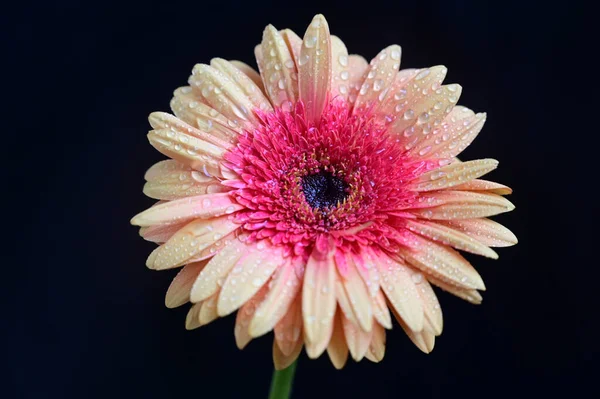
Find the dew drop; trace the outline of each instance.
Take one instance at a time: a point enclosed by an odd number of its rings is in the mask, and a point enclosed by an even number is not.
[[[410,109],[405,112],[403,117],[404,117],[405,120],[409,120],[413,118],[414,118],[414,111]]]
[[[345,54],[341,54],[338,58],[339,63],[343,66],[345,67],[348,66],[348,56]]]
[[[306,38],[305,36],[304,43],[305,47],[309,48],[313,48],[316,44],[317,40],[317,37],[315,36],[307,36]]]

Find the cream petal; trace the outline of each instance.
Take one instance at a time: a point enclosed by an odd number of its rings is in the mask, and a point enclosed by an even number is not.
[[[423,329],[423,312],[422,305],[409,268],[397,260],[393,260],[383,254],[378,257],[377,262],[381,277],[381,286],[388,299],[392,306],[412,330],[419,331]]]
[[[420,220],[414,220],[406,219],[406,226],[409,230],[420,235],[431,239],[437,242],[454,247],[456,249],[496,259],[498,258],[497,253],[474,238],[466,234],[445,225],[433,222]]]
[[[288,354],[284,354],[276,342],[274,342],[273,347],[273,358],[274,366],[276,370],[281,370],[285,369],[291,365],[298,357],[301,351],[303,344],[301,338],[295,342],[291,352]]]
[[[333,331],[331,339],[327,348],[327,352],[331,361],[334,366],[338,370],[343,368],[347,360],[348,356],[348,348],[344,334],[340,313],[338,310],[335,318]]]
[[[421,193],[421,196],[426,203],[431,198],[435,202],[444,204],[430,208],[415,209],[411,212],[425,219],[442,220],[471,219],[485,217],[511,211],[515,208],[511,202],[500,196],[493,194],[469,192],[470,191],[456,191],[445,190],[441,191]]]
[[[156,249],[151,253],[146,263],[148,268],[157,270],[161,270],[178,267],[184,264],[195,260],[194,257],[223,237],[239,228],[239,225],[232,222],[226,217],[206,220],[195,220],[185,226],[170,238],[167,242]]]
[[[303,323],[302,322],[301,299],[297,296],[296,298],[289,307],[287,312],[281,320],[276,325],[274,329],[274,334],[279,348],[284,355],[290,355],[296,347],[298,342],[303,340],[302,327]]]
[[[280,31],[280,35],[281,34],[286,44],[291,55],[292,55],[296,65],[296,70],[298,70],[298,61],[300,56],[302,44],[302,40],[296,33],[289,29],[285,29]]]
[[[494,194],[501,195],[507,195],[512,194],[512,189],[504,185],[494,182],[476,179],[453,187],[454,190],[473,191],[481,191]]]
[[[378,291],[376,295],[372,299],[373,314],[378,323],[382,326],[387,329],[391,329],[392,327],[391,315],[390,314],[385,297],[382,291]]]
[[[410,183],[408,187],[412,190],[417,191],[430,191],[444,189],[459,185],[477,178],[495,169],[498,165],[498,161],[493,159],[481,159],[472,161],[453,163],[425,173],[421,175]]]
[[[231,60],[229,62],[249,77],[260,90],[264,93],[266,93],[264,87],[261,76],[254,68],[243,62],[238,60]]]
[[[269,280],[274,271],[284,263],[284,256],[281,247],[273,247],[264,240],[246,246],[244,255],[235,265],[228,275],[222,288],[217,307],[218,314],[222,317],[231,313],[236,310],[257,293],[260,288]]]
[[[195,92],[189,86],[177,88],[174,92],[174,96],[170,102],[170,106],[174,114],[180,119],[189,125],[197,129],[202,133],[192,132],[199,134],[199,138],[203,139],[216,145],[226,148],[230,147],[235,144],[236,138],[242,131],[238,125],[221,114],[209,105],[203,103],[204,99]],[[160,129],[160,127],[155,127],[155,129]]]
[[[475,289],[467,289],[453,285],[431,276],[427,276],[428,281],[432,284],[440,288],[445,291],[450,293],[473,304],[480,304],[482,301],[482,297],[480,293]]]
[[[289,48],[281,34],[271,24],[265,28],[261,45],[260,57],[257,57],[258,64],[263,81],[270,99],[274,106],[282,106],[283,103],[287,103],[289,108],[297,101],[298,97],[297,71],[295,62]]]
[[[421,272],[414,272],[412,276],[413,281],[415,284],[423,307],[425,319],[424,329],[430,329],[436,336],[440,335],[443,329],[443,317],[440,305],[436,295],[426,278]]]
[[[318,124],[320,120],[322,112],[328,100],[330,90],[332,65],[331,54],[331,44],[329,30],[327,22],[323,16],[319,14],[314,17],[305,34],[298,62],[299,99],[304,103],[306,114],[306,118],[309,123]]]
[[[221,72],[228,78],[235,83],[253,104],[255,107],[264,111],[272,111],[271,105],[261,90],[259,86],[254,83],[244,72],[228,61],[220,58],[212,58],[210,66]]]
[[[230,191],[228,187],[223,185],[215,178],[208,176],[174,160],[168,160],[159,162],[151,167],[146,173],[145,179],[148,181],[144,186],[143,191],[149,197],[162,200],[171,200],[205,194],[209,194]]]
[[[391,88],[393,95],[388,96],[389,101],[380,108],[385,111],[392,109],[396,119],[388,127],[390,132],[396,133],[405,147],[417,137],[422,136],[422,127],[426,126],[431,120],[431,125],[437,119],[441,119],[446,115],[446,109],[436,110],[437,102],[449,101],[450,98],[458,100],[458,97],[451,97],[461,89],[459,85],[440,86],[448,71],[443,65],[420,70],[414,76],[412,71],[405,72],[407,80],[400,90],[396,90],[397,83]],[[408,129],[416,125],[415,132]],[[452,108],[447,111],[450,112]]]
[[[385,329],[379,325],[375,325],[373,329],[371,341],[367,352],[366,357],[373,362],[377,363],[383,360],[385,354],[386,334]]]
[[[333,322],[336,306],[335,284],[336,276],[336,271],[332,252],[324,256],[315,248],[309,258],[305,270],[302,292],[302,311],[305,335],[308,341],[315,345],[314,352],[309,352],[310,357],[318,357],[326,348],[332,333],[333,327]],[[309,350],[307,342],[307,352]]]
[[[349,95],[348,99],[351,104],[354,104],[358,96],[361,87],[363,82],[366,77],[366,72],[369,64],[365,58],[359,55],[354,55],[348,55],[348,60],[349,80]]]
[[[401,250],[402,257],[410,264],[428,275],[452,285],[463,288],[485,290],[485,286],[480,276],[467,260],[462,257],[459,253],[446,246],[437,244],[427,239],[415,236],[414,240],[417,244],[415,248]]]
[[[392,45],[383,50],[371,61],[360,89],[354,107],[354,112],[359,110],[363,112],[370,108],[377,109],[379,104],[383,102],[399,69],[401,53],[401,48],[397,45]]]
[[[164,243],[189,222],[185,221],[177,224],[167,225],[157,225],[145,227],[141,227],[139,231],[140,234],[145,240],[157,243]]]
[[[347,100],[350,88],[350,76],[348,54],[346,47],[339,37],[332,35],[331,38],[332,64],[331,87],[331,94],[332,98],[339,97]]]
[[[183,267],[172,281],[167,291],[165,299],[165,304],[167,308],[175,308],[189,302],[190,294],[192,286],[197,277],[208,261],[201,261],[188,264]]]
[[[510,230],[498,223],[489,219],[468,219],[464,220],[454,220],[438,222],[444,224],[451,228],[459,231],[475,239],[485,245],[492,247],[505,247],[517,244],[518,240],[517,238]]]
[[[202,271],[194,283],[192,289],[190,296],[192,302],[198,302],[206,299],[216,293],[224,283],[226,277],[229,272],[246,251],[246,243],[239,238],[236,238],[228,243],[209,261],[207,265]]]
[[[193,90],[201,94],[205,101],[223,115],[236,125],[249,127],[253,124],[259,122],[253,111],[260,108],[261,103],[256,103],[252,101],[238,85],[223,73],[207,65],[201,64],[197,64],[194,68],[192,74],[189,79],[189,83]]]
[[[412,81],[419,72],[419,69],[405,69],[398,72],[391,83],[388,93],[378,108],[378,115],[387,126],[398,118],[402,116],[400,113],[408,103],[408,91],[407,87],[412,83]]]
[[[340,310],[345,318],[349,320],[355,324],[358,324],[358,320],[357,320],[351,305],[350,300],[346,291],[343,285],[339,276],[337,276],[335,286],[336,300],[339,305]]]
[[[201,325],[200,321],[199,320],[199,313],[202,306],[202,304],[200,303],[195,303],[189,310],[186,316],[185,324],[185,328],[188,330],[192,330],[200,327]]]
[[[424,353],[429,354],[433,350],[435,343],[435,335],[429,331],[424,329],[420,332],[416,332],[412,330],[398,317],[398,321],[402,328],[413,343]]]
[[[223,129],[218,132],[205,124],[201,123],[204,119],[208,121],[211,116],[215,122],[214,125],[221,125],[222,121],[220,116],[217,111],[204,104],[199,103],[193,108],[196,112],[195,121],[199,128],[195,128],[194,124],[190,124],[170,114],[163,112],[154,112],[149,115],[148,119],[151,126],[156,130],[160,130],[173,131],[168,136],[172,139],[177,137],[181,143],[183,135],[196,138],[202,141],[213,145],[224,151],[230,148],[235,144],[232,140],[239,134],[229,129]],[[202,112],[206,112],[208,116],[202,117]],[[178,92],[176,89],[175,93],[176,97]]]
[[[267,291],[266,287],[262,287],[257,293],[240,308],[236,315],[236,322],[234,332],[237,347],[242,350],[253,338],[249,333],[249,325],[257,309],[265,297]]]
[[[350,260],[347,264],[347,272],[340,276],[340,280],[343,286],[350,303],[353,312],[361,328],[367,332],[371,330],[373,322],[373,312],[371,304],[371,299],[367,287],[358,272],[356,267]]]
[[[342,323],[344,334],[348,348],[353,359],[358,362],[364,357],[369,347],[373,330],[368,332],[359,327],[358,325],[347,319],[342,314]]]
[[[251,336],[256,337],[264,334],[273,329],[276,324],[287,312],[291,304],[296,297],[301,285],[301,276],[297,276],[295,263],[288,261],[275,272],[269,291],[265,299],[255,313],[250,323],[249,332]]]
[[[368,289],[370,295],[373,297],[379,292],[380,282],[380,278],[378,270],[373,257],[369,252],[365,252],[358,255],[353,256],[351,260],[356,267],[358,272],[363,279]]]
[[[418,159],[422,157],[435,158],[442,158],[449,159],[461,153],[464,149],[468,147],[481,130],[486,120],[486,113],[480,113],[476,114],[468,108],[461,106],[455,106],[437,127],[435,122],[439,121],[439,117],[433,119],[433,127],[430,133],[413,143],[411,148],[409,149],[408,154]],[[434,109],[438,108],[442,109],[444,102],[434,104]],[[429,129],[419,129],[423,133]]]
[[[231,214],[243,208],[244,207],[236,203],[228,193],[215,193],[184,198],[167,202],[151,207],[135,216],[131,220],[132,225],[147,226],[171,224],[178,224],[185,220],[198,219],[207,219]]]
[[[202,326],[210,323],[218,318],[217,309],[217,304],[219,291],[202,302],[202,306],[200,310],[199,317],[200,323]]]

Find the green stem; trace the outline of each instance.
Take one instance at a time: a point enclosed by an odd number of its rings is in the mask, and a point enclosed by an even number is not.
[[[295,371],[297,363],[296,359],[290,366],[285,369],[281,370],[275,370],[272,377],[271,387],[269,397],[269,399],[289,399],[290,397],[292,385],[294,378]]]

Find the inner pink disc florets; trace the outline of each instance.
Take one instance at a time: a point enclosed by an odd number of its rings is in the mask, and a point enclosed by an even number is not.
[[[236,189],[230,193],[246,209],[236,214],[236,219],[249,234],[249,240],[269,239],[274,245],[287,245],[289,254],[306,257],[319,236],[328,235],[334,239],[338,248],[349,250],[358,245],[374,244],[393,252],[402,242],[402,235],[394,226],[394,213],[410,207],[416,201],[416,194],[406,189],[406,183],[427,169],[427,165],[410,161],[397,141],[369,111],[353,115],[348,104],[342,100],[335,100],[328,104],[316,126],[306,122],[304,107],[300,101],[290,112],[279,108],[272,112],[256,111],[262,123],[241,135],[238,145],[226,155],[227,166],[240,176],[240,180],[225,182]],[[344,196],[337,203],[324,207],[313,207],[305,195],[303,184],[310,175],[324,174],[344,183]]]

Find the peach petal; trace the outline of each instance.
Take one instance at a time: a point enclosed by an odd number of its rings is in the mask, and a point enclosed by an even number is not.
[[[414,272],[412,276],[413,281],[415,284],[423,307],[425,319],[424,329],[429,328],[436,336],[440,335],[443,329],[443,317],[440,305],[436,295],[425,276],[419,272]]]
[[[299,98],[304,103],[307,121],[316,125],[320,120],[322,112],[329,98],[331,79],[332,62],[331,57],[331,44],[329,30],[327,22],[323,16],[319,14],[314,17],[305,34],[298,62],[298,70]]]
[[[479,292],[475,289],[468,289],[460,287],[453,285],[431,276],[427,276],[427,280],[432,284],[451,294],[456,296],[473,304],[481,304],[483,298]]]
[[[260,90],[265,94],[265,91],[261,76],[254,68],[243,62],[238,60],[231,60],[229,62],[249,77]]]
[[[293,58],[296,65],[296,69],[297,71],[299,66],[298,61],[300,56],[302,44],[302,39],[293,31],[289,29],[284,29],[280,31],[280,32],[287,46],[289,51]]]
[[[480,219],[453,220],[440,222],[473,238],[485,245],[492,247],[505,247],[517,244],[518,240],[517,238],[510,230],[498,223],[489,219],[480,218]]]
[[[366,77],[366,72],[369,64],[365,58],[359,55],[352,54],[348,56],[348,60],[349,80],[349,100],[351,104],[354,104],[358,96],[361,87],[363,82]]]
[[[200,323],[202,326],[210,323],[218,318],[217,308],[217,304],[219,292],[217,291],[216,293],[205,300],[201,302],[202,306],[200,310],[199,317]]]
[[[474,191],[485,192],[500,195],[507,195],[512,194],[512,189],[504,185],[494,182],[477,179],[453,187],[454,190]]]
[[[246,244],[239,239],[241,238],[236,238],[223,247],[208,263],[199,275],[193,285],[190,296],[192,302],[198,302],[204,300],[213,295],[218,291],[223,284],[226,276],[245,252],[246,248]]]
[[[385,297],[382,291],[378,291],[376,295],[372,299],[373,314],[378,323],[382,326],[387,329],[392,329],[392,324],[390,312],[386,302]]]
[[[255,84],[253,80],[248,77],[244,72],[228,61],[220,58],[213,58],[210,63],[210,66],[223,73],[228,78],[236,84],[252,103],[255,107],[264,111],[271,111],[272,109],[271,105],[261,90],[259,86]]]
[[[399,69],[401,53],[401,48],[397,45],[393,45],[384,49],[371,61],[360,89],[354,107],[354,113],[360,110],[371,109],[377,110],[379,104],[384,101],[392,83]]]
[[[197,277],[208,261],[202,261],[200,262],[195,262],[188,264],[183,267],[172,281],[167,291],[165,298],[165,304],[167,308],[175,308],[189,302],[191,289]]]
[[[250,323],[249,332],[251,336],[257,337],[266,333],[274,328],[277,323],[287,312],[289,308],[300,288],[302,276],[298,276],[296,272],[296,265],[289,261],[275,272],[269,291],[265,299],[260,305]]]
[[[488,257],[494,259],[498,258],[497,253],[474,238],[466,234],[445,225],[429,221],[415,220],[406,220],[406,225],[409,230],[420,235],[449,246],[453,247],[456,249]]]
[[[372,334],[371,342],[370,343],[369,348],[365,356],[372,362],[377,363],[383,360],[385,354],[386,334],[385,329],[379,325],[375,325]]]
[[[443,204],[432,208],[418,209],[413,210],[412,213],[424,219],[439,220],[472,219],[486,217],[511,211],[516,207],[508,200],[500,196],[493,194],[469,192],[469,191],[449,191],[444,190],[430,193],[426,192],[420,196],[425,200],[432,199],[439,203]]]
[[[267,292],[266,287],[262,287],[257,293],[240,308],[236,315],[236,322],[234,332],[237,347],[242,350],[253,338],[249,333],[249,325],[255,313],[257,308],[263,300]]]
[[[411,265],[422,271],[426,274],[442,281],[460,288],[485,290],[485,286],[480,276],[467,260],[462,257],[459,253],[446,246],[437,244],[427,239],[415,236],[416,247],[409,249],[402,249],[400,252],[401,256]]]
[[[290,366],[298,357],[301,351],[303,344],[302,340],[300,339],[294,342],[294,346],[289,354],[285,354],[280,348],[276,342],[273,343],[273,358],[274,366],[276,370],[282,370]]]
[[[287,356],[291,354],[297,346],[297,342],[303,340],[302,327],[303,323],[302,322],[301,299],[297,296],[296,298],[289,307],[287,312],[276,325],[274,329],[274,333],[277,344],[283,354]]]
[[[332,64],[331,87],[331,98],[337,97],[347,99],[350,88],[350,78],[348,54],[346,47],[340,38],[332,35],[331,38]]]
[[[193,219],[208,219],[231,214],[243,208],[242,206],[236,203],[228,193],[215,193],[183,198],[171,201],[154,206],[140,213],[132,218],[131,224],[141,226],[148,226],[170,224],[177,224],[183,221]]]
[[[332,363],[336,369],[342,369],[347,361],[348,355],[348,348],[344,334],[340,313],[339,310],[336,315],[334,323],[334,327],[331,339],[327,348],[327,352],[330,359]]]
[[[158,225],[143,227],[140,228],[139,233],[145,240],[157,243],[164,243],[189,222],[185,221],[177,224],[165,225]]]
[[[471,161],[455,163],[450,164],[423,174],[409,184],[410,189],[416,191],[428,191],[445,189],[465,183],[484,175],[495,169],[498,165],[498,161],[491,159],[480,159]]]
[[[186,316],[185,324],[185,328],[188,330],[192,330],[201,327],[201,324],[199,320],[199,315],[202,304],[200,303],[195,303],[189,310]]]
[[[273,247],[264,240],[246,246],[244,255],[235,265],[228,275],[223,286],[220,294],[217,308],[219,316],[222,317],[231,313],[236,310],[257,293],[260,288],[268,281],[275,270],[283,264],[284,259],[281,247]]]
[[[296,67],[293,56],[290,51],[282,35],[271,24],[265,28],[261,45],[261,56],[257,58],[260,71],[265,87],[273,105],[280,106],[284,103],[294,104],[298,98],[298,79]]]
[[[373,322],[373,314],[370,297],[367,287],[358,272],[356,268],[352,262],[348,262],[347,273],[339,278],[341,281],[350,303],[353,313],[361,328],[367,332],[371,330]]]
[[[353,359],[358,362],[364,357],[369,347],[371,341],[372,331],[365,331],[356,324],[342,316],[341,316],[344,335],[348,348]]]

